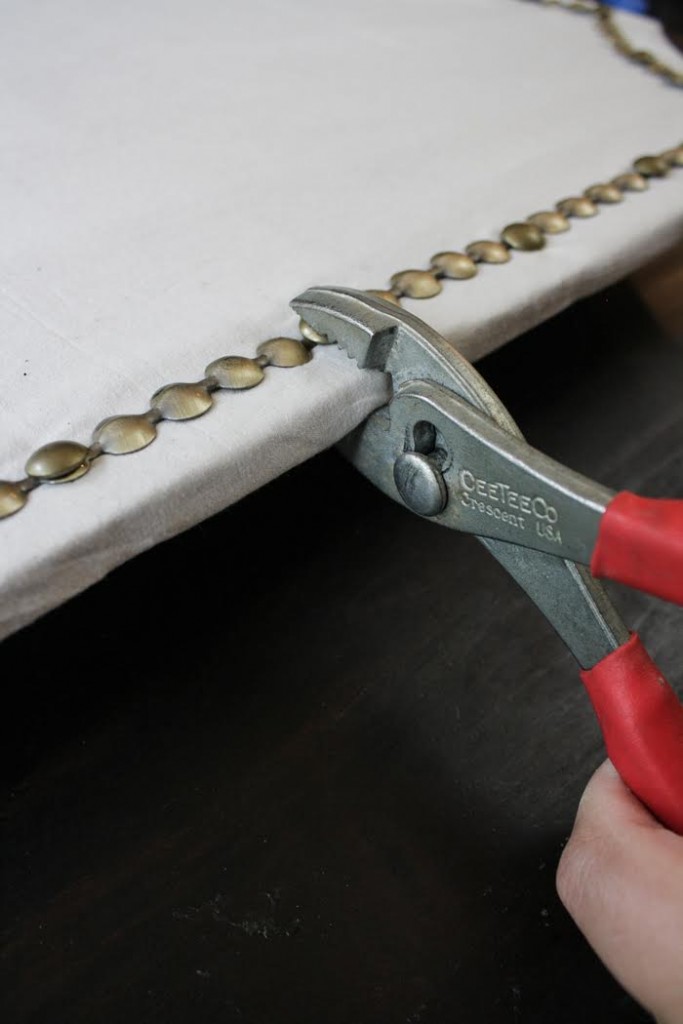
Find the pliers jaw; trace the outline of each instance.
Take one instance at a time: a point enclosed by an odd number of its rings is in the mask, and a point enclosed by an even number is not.
[[[391,375],[394,393],[415,380],[425,380],[441,384],[487,414],[505,430],[519,432],[505,407],[475,368],[435,331],[417,317],[372,295],[363,292],[333,287],[310,288],[291,302],[292,308],[317,331],[344,350],[361,368],[381,370]]]

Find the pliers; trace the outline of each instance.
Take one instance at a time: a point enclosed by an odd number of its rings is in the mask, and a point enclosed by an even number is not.
[[[648,654],[637,635],[629,632],[596,577],[608,578],[683,605],[683,501],[641,498],[627,492],[617,494],[572,471],[528,445],[506,408],[472,365],[440,335],[414,315],[375,296],[351,289],[311,288],[291,302],[294,311],[330,342],[339,344],[363,368],[379,369],[391,375],[392,391],[390,402],[369,416],[341,445],[349,460],[389,497],[420,515],[448,527],[474,534],[535,602],[575,656],[603,733],[607,752],[626,784],[665,825],[683,835],[683,706]]]

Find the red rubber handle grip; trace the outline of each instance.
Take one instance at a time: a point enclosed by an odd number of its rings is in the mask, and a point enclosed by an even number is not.
[[[683,836],[683,706],[650,657],[635,633],[629,640],[590,669],[580,673],[587,689],[602,730],[609,757],[625,783],[662,823]]]
[[[601,519],[598,537],[589,567],[594,577],[611,579],[677,604],[683,604],[683,501],[678,500],[642,498],[629,492],[621,492],[611,501]]]

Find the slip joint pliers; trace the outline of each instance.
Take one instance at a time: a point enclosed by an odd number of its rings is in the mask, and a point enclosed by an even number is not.
[[[608,754],[627,785],[667,826],[683,835],[683,707],[635,634],[629,632],[596,577],[609,578],[683,605],[683,501],[642,498],[628,492],[616,493],[570,470],[527,444],[510,414],[477,370],[447,341],[416,316],[373,295],[347,289],[311,288],[291,302],[295,312],[330,342],[336,343],[363,368],[381,370],[391,375],[391,401],[373,413],[341,443],[346,456],[372,482],[401,505],[444,526],[475,535],[530,596],[575,655],[604,735]]]

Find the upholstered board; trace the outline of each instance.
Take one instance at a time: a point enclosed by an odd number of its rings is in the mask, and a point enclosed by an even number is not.
[[[260,340],[297,331],[287,302],[310,284],[382,288],[397,269],[426,266],[431,253],[497,235],[503,226],[625,170],[638,155],[675,146],[683,130],[683,94],[613,53],[590,18],[520,0],[297,0],[286,4],[256,0],[135,0],[62,0],[52,3],[0,3],[0,103],[3,155],[0,246],[0,479],[20,479],[27,456],[40,444],[64,438],[87,442],[96,423],[108,415],[145,410],[152,392],[166,382],[200,379],[208,362],[223,354],[252,354]],[[319,349],[303,368],[272,371],[254,391],[220,394],[208,415],[191,422],[161,424],[158,441],[135,455],[103,458],[77,483],[40,488],[18,514],[0,522],[0,636],[13,631],[85,587],[128,558],[201,520],[337,440],[385,399],[386,383],[380,375],[361,371],[334,349]],[[683,226],[683,172],[676,173],[553,239],[542,253],[519,253],[507,266],[487,267],[472,281],[447,283],[441,296],[407,304],[474,359],[649,260],[680,237]],[[620,12],[619,21],[631,37],[682,68],[683,62],[653,21]]]

